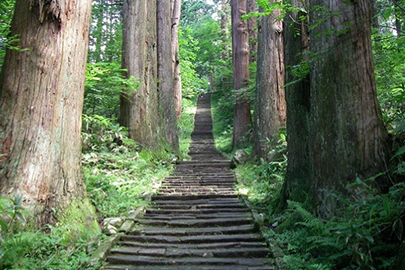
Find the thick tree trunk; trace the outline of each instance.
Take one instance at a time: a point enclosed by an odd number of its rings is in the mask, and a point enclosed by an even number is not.
[[[254,153],[257,158],[272,158],[268,155],[272,146],[278,142],[280,128],[285,126],[286,116],[286,106],[284,84],[284,66],[283,31],[283,22],[277,19],[280,15],[280,11],[276,9],[272,16],[262,17],[259,22],[259,38],[257,66],[256,95],[254,125],[254,129],[253,133],[254,139]]]
[[[17,0],[12,27],[12,35],[18,35],[20,47],[27,51],[8,50],[0,78],[0,188],[1,195],[12,196],[16,193],[21,194],[25,206],[39,215],[41,224],[54,221],[53,209],[65,209],[72,201],[85,198],[85,188],[80,169],[81,159],[81,119],[90,18],[91,0],[78,1],[68,0],[47,1],[39,0]]]
[[[173,72],[174,82],[173,86],[174,90],[175,108],[177,119],[179,120],[181,119],[182,101],[182,89],[180,69],[179,50],[179,42],[178,37],[180,21],[181,13],[181,0],[171,0],[172,2],[172,54]]]
[[[156,43],[157,45],[156,1],[152,1],[144,0],[140,1],[124,0],[123,5],[124,18],[123,19],[123,42],[122,67],[127,70],[126,75],[127,78],[133,78],[141,83],[136,91],[129,90],[124,92],[121,97],[120,116],[120,124],[129,128],[129,136],[139,143],[152,148],[158,147],[159,132],[159,94],[157,90],[157,56]]]
[[[247,21],[245,20],[241,20],[241,16],[246,14],[246,0],[231,0],[232,34],[233,67],[233,79],[234,89],[237,90],[246,87],[249,76],[249,43]],[[235,93],[234,117],[233,126],[233,147],[235,148],[242,143],[244,135],[245,135],[251,126],[250,103],[248,100]]]
[[[386,170],[385,163],[388,157],[387,146],[388,135],[381,118],[381,113],[377,99],[372,57],[370,20],[371,16],[371,7],[370,0],[362,0],[354,2],[339,0],[310,0],[310,6],[318,6],[323,10],[331,11],[326,14],[322,12],[311,10],[310,17],[311,25],[317,25],[310,34],[311,40],[311,51],[318,56],[313,58],[310,66],[311,86],[310,101],[311,106],[309,148],[309,160],[311,164],[314,198],[318,205],[319,215],[326,217],[330,217],[335,209],[335,201],[329,192],[338,190],[343,191],[346,185],[357,177],[366,178]],[[336,13],[340,16],[329,16]]]
[[[303,202],[309,193],[311,184],[310,179],[309,148],[309,130],[308,125],[310,109],[310,89],[309,74],[303,78],[295,77],[288,68],[285,74],[285,82],[289,85],[285,87],[287,107],[287,151],[288,163],[286,175],[282,191],[282,196],[281,203],[284,208],[287,200]],[[284,24],[285,67],[294,67],[308,60],[302,57],[308,53],[309,40],[308,25],[308,17],[303,13],[291,12],[285,17]],[[300,9],[305,8],[300,0],[292,0],[291,5]]]
[[[170,1],[166,0],[157,0],[157,36],[158,66],[158,82],[160,106],[160,110],[162,134],[164,138],[174,150],[178,150],[179,146],[177,127],[177,121],[175,109],[173,85],[173,77],[171,43],[171,24]]]

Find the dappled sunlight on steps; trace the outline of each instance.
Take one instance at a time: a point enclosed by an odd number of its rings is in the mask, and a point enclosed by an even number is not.
[[[103,268],[113,270],[134,269],[171,269],[212,269],[260,270],[274,269],[267,245],[257,230],[250,210],[238,196],[234,188],[235,179],[230,167],[230,162],[216,151],[213,139],[210,105],[210,95],[205,95],[199,99],[195,123],[195,129],[192,135],[192,142],[189,153],[191,161],[180,161],[173,175],[165,179],[158,193],[152,199],[152,203],[143,216],[137,220],[138,226],[130,233],[121,237],[116,247],[112,249],[108,259],[109,265]]]

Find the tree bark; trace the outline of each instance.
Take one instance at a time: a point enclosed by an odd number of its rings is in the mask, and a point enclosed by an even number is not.
[[[178,150],[179,144],[177,129],[177,121],[175,109],[173,85],[173,77],[171,43],[171,24],[170,1],[166,0],[157,0],[157,36],[158,66],[158,83],[160,107],[161,124],[162,134],[167,142],[174,150]]]
[[[286,71],[285,76],[286,87],[285,88],[287,108],[287,154],[288,162],[286,175],[282,190],[281,206],[285,208],[287,200],[304,202],[310,192],[311,183],[310,178],[309,147],[309,129],[308,125],[310,109],[310,86],[309,73],[302,78],[294,76],[290,69]],[[309,60],[305,57],[308,53],[309,46],[308,17],[305,13],[289,12],[285,18],[284,23],[284,33],[285,63],[285,67],[295,67]],[[308,4],[298,0],[293,0],[290,4],[298,9],[308,9]]]
[[[311,50],[317,57],[313,57],[310,68],[311,84],[310,96],[311,112],[310,116],[309,159],[311,166],[312,189],[319,213],[322,217],[331,217],[336,207],[336,202],[329,193],[335,191],[344,191],[346,185],[357,177],[367,178],[386,170],[385,166],[388,156],[387,145],[388,135],[381,118],[381,113],[377,99],[372,57],[370,20],[371,16],[371,5],[370,0],[363,0],[352,2],[340,0],[310,0],[310,6],[317,6],[332,13],[325,14],[312,9],[310,15],[310,24],[316,26],[310,34]],[[339,16],[329,16],[335,13]]]
[[[223,46],[223,52],[221,55],[222,60],[226,61],[230,58],[228,42],[229,38],[229,28],[228,30],[229,22],[229,1],[231,0],[221,0],[220,4],[221,8],[220,7],[221,21],[221,39]]]
[[[127,90],[121,95],[120,102],[120,124],[124,126],[128,127],[130,137],[141,144],[151,148],[156,148],[159,144],[159,94],[157,88],[157,49],[156,51],[157,40],[156,1],[152,1],[144,0],[140,1],[124,0],[123,5],[123,40],[122,67],[127,70],[126,77],[139,81],[140,85],[136,91]]]
[[[253,17],[249,18],[248,21],[249,44],[249,60],[250,64],[256,62],[258,47],[258,39],[257,41],[258,36],[257,25],[256,27],[257,22],[257,18],[253,16]],[[251,13],[256,12],[257,1],[255,0],[247,0],[247,13]]]
[[[246,14],[246,0],[231,0],[232,37],[233,65],[233,79],[234,89],[238,90],[247,86],[247,82],[249,78],[249,43],[247,21],[245,20],[241,20],[241,16]],[[251,125],[250,102],[239,94],[235,94],[234,116],[233,125],[233,147],[236,148],[243,142],[243,137],[248,131]]]
[[[173,86],[174,90],[175,108],[177,119],[179,120],[181,119],[182,101],[182,88],[180,68],[179,51],[179,42],[178,38],[180,22],[181,12],[181,0],[171,0],[172,2],[172,54],[173,72],[174,82]]]
[[[283,22],[278,19],[281,11],[275,10],[272,15],[261,18],[259,22],[259,37],[257,67],[255,112],[253,137],[254,135],[254,155],[259,158],[272,158],[268,155],[271,149],[278,141],[280,128],[285,127],[286,117],[286,106],[284,84],[284,64],[283,31]]]
[[[68,0],[47,1],[39,0],[17,0],[12,27],[12,35],[18,35],[20,47],[26,51],[8,50],[0,78],[0,191],[2,195],[11,196],[17,192],[21,195],[25,207],[35,212],[40,218],[39,223],[42,224],[54,221],[54,209],[65,210],[72,201],[84,199],[86,195],[84,183],[81,173],[81,118],[90,20],[91,0],[78,1]]]

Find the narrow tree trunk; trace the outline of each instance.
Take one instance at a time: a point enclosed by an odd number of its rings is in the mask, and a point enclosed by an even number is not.
[[[182,89],[180,69],[179,50],[179,42],[178,38],[181,13],[181,0],[171,0],[173,4],[172,15],[172,59],[173,67],[174,87],[173,85],[174,90],[175,108],[177,119],[179,120],[181,119],[182,101]]]
[[[283,36],[283,22],[278,19],[281,11],[275,10],[272,15],[261,18],[259,24],[259,38],[257,66],[256,94],[254,126],[254,153],[257,158],[273,158],[269,154],[271,149],[278,141],[280,128],[285,126],[286,118],[286,106],[284,84],[284,59]]]
[[[85,188],[80,168],[81,160],[81,119],[90,18],[91,0],[78,1],[68,0],[47,1],[39,0],[28,1],[24,0],[17,0],[12,27],[12,35],[18,35],[20,47],[27,51],[8,50],[0,78],[0,191],[2,195],[11,196],[16,193],[21,194],[24,205],[39,215],[41,224],[54,221],[54,209],[64,210],[72,201],[86,198]]]
[[[257,58],[258,44],[258,39],[257,41],[258,36],[257,25],[256,27],[257,22],[257,18],[254,16],[248,19],[249,46],[249,60],[250,64],[255,63]],[[257,1],[255,0],[247,0],[247,13],[252,13],[256,12]]]
[[[285,208],[287,200],[291,200],[300,202],[304,202],[310,192],[311,183],[310,178],[309,148],[309,129],[308,125],[310,109],[310,87],[309,74],[301,78],[294,76],[290,69],[285,74],[285,80],[287,84],[285,89],[287,106],[287,154],[288,162],[286,176],[283,186],[281,204]],[[303,57],[308,53],[309,42],[308,23],[308,18],[305,13],[289,12],[285,18],[284,34],[285,64],[286,67],[295,67],[309,60]],[[302,1],[294,0],[290,3],[299,10],[307,8],[307,4],[303,5]]]
[[[311,51],[318,56],[313,59],[310,67],[311,85],[310,145],[310,156],[309,161],[311,165],[314,197],[318,205],[319,215],[329,218],[334,212],[336,205],[335,201],[329,193],[337,190],[344,191],[346,184],[352,181],[357,177],[366,178],[386,170],[385,163],[388,157],[387,146],[388,135],[381,118],[381,113],[377,99],[372,57],[370,20],[371,16],[371,5],[370,0],[351,2],[340,0],[310,0],[310,6],[318,6],[323,10],[328,10],[332,14],[336,13],[340,16],[334,16],[313,10],[310,14],[311,25],[319,24],[310,32],[311,42]]]
[[[247,22],[246,20],[241,20],[241,16],[246,14],[246,0],[231,0],[232,30],[232,40],[233,62],[233,79],[234,89],[237,90],[246,87],[249,76],[249,44]],[[233,147],[235,148],[243,142],[243,138],[249,129],[251,124],[250,105],[250,101],[235,93],[234,117],[233,126]]]
[[[170,1],[166,0],[157,0],[157,25],[158,23],[157,34],[158,70],[158,85],[159,91],[161,126],[164,138],[174,150],[178,150],[179,145],[177,129],[177,121],[175,109],[173,85],[173,77],[171,45],[171,24]]]
[[[228,42],[229,36],[229,32],[228,28],[229,24],[229,1],[231,0],[221,0],[220,6],[221,22],[221,39],[223,46],[223,52],[221,55],[222,60],[226,61],[227,60],[230,58]]]
[[[96,61],[97,62],[101,62],[103,53],[102,52],[103,32],[104,11],[104,4],[102,0],[101,0],[98,6],[99,6],[97,12],[98,12],[96,28],[96,36],[95,53],[94,57]]]
[[[139,143],[152,148],[158,147],[158,137],[159,119],[158,112],[159,98],[157,88],[157,79],[156,75],[157,71],[156,32],[156,2],[144,0],[140,1],[124,0],[123,5],[123,40],[122,67],[127,70],[126,77],[139,81],[140,85],[136,91],[130,90],[125,91],[121,96],[120,117],[120,124],[129,128],[129,136]]]

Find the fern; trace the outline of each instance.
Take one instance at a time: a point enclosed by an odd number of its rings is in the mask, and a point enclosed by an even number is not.
[[[295,213],[296,213],[300,216],[303,221],[304,222],[299,222],[298,224],[315,229],[321,230],[320,229],[324,228],[324,223],[320,219],[316,217],[304,208],[300,203],[292,201],[287,201],[289,208],[293,209]]]

